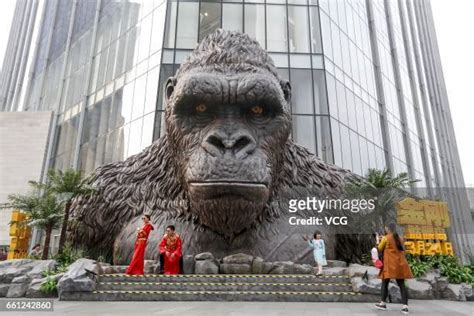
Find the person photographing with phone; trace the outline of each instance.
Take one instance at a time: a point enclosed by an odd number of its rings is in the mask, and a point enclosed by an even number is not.
[[[381,236],[377,235],[377,249],[379,253],[383,253],[383,265],[379,273],[379,278],[382,278],[381,298],[381,302],[376,304],[375,307],[380,310],[388,310],[385,301],[388,295],[388,286],[391,279],[395,279],[400,289],[403,307],[402,305],[401,313],[408,314],[408,292],[404,280],[414,278],[405,256],[404,247],[404,240],[398,235],[395,222],[385,225],[386,236]]]

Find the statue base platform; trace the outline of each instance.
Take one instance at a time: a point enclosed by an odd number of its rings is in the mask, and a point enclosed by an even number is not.
[[[98,278],[95,290],[91,292],[69,292],[61,294],[61,300],[88,301],[271,301],[294,302],[378,302],[378,295],[362,294],[353,291],[349,276],[343,275],[332,276],[328,275],[322,276],[294,274],[283,275],[255,274],[193,274],[173,275],[147,274],[140,276],[132,276],[124,274],[101,274]]]

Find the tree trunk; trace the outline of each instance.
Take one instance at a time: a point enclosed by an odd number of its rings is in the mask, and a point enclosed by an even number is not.
[[[65,207],[65,211],[64,215],[63,222],[60,235],[59,244],[58,254],[61,254],[63,250],[66,239],[67,226],[68,226],[69,213],[71,205],[71,201],[70,200],[66,203]]]
[[[42,256],[42,260],[47,260],[48,258],[49,252],[49,248],[51,237],[52,232],[53,228],[52,226],[47,226],[46,229],[45,243],[44,243]]]

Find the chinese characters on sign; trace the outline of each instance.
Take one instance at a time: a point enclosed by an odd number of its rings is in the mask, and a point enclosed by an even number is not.
[[[446,229],[450,227],[450,222],[448,206],[446,202],[441,202],[429,200],[416,200],[412,198],[406,198],[396,204],[397,215],[397,222],[405,228],[405,247],[407,253],[419,255],[435,255],[439,254],[448,255],[454,255],[451,242],[448,241]]]
[[[30,229],[28,226],[22,224],[22,222],[26,220],[26,215],[18,210],[14,210],[12,213],[12,223],[10,226],[10,234],[11,239],[8,256],[8,260],[13,259],[17,259],[26,258],[28,254],[28,245],[29,241]]]

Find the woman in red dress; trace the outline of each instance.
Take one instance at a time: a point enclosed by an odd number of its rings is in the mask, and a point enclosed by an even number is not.
[[[144,224],[141,228],[137,228],[137,239],[135,245],[134,253],[131,262],[126,271],[126,274],[137,275],[144,275],[144,260],[145,252],[148,236],[151,230],[154,230],[154,227],[150,223],[150,215],[145,214],[142,218]]]
[[[180,264],[180,260],[182,256],[182,242],[180,236],[175,232],[175,228],[173,225],[169,225],[166,229],[166,233],[163,238],[159,245],[160,259],[160,265],[161,273],[172,275],[179,274],[181,271]]]

